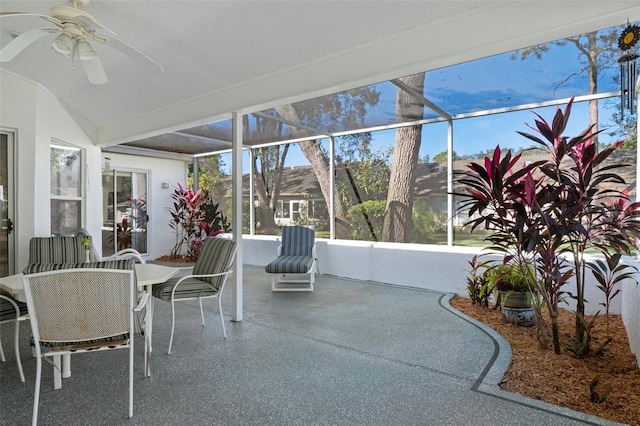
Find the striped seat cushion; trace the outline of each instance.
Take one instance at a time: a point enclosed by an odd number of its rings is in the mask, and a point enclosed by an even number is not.
[[[130,270],[134,271],[134,278],[135,276],[135,272],[134,261],[131,259],[119,259],[117,260],[111,260],[95,262],[81,263],[74,263],[70,262],[62,263],[49,262],[41,263],[31,263],[23,270],[23,274],[27,275],[42,272],[65,269],[82,268],[114,269],[123,270]]]
[[[174,295],[175,299],[211,296],[217,294],[218,290],[209,283],[195,278],[188,278],[181,283]],[[180,277],[171,279],[164,283],[158,284],[153,286],[152,291],[153,296],[163,300],[171,300],[171,294],[173,289]]]
[[[310,255],[281,255],[272,262],[265,266],[265,271],[268,273],[307,273],[313,264],[313,257]]]
[[[81,243],[81,238],[73,237],[35,237],[30,240],[29,253],[29,263],[71,263],[82,262],[84,259],[84,249]]]
[[[301,226],[286,226],[282,228],[282,239],[280,255],[273,261],[264,267],[267,273],[288,273],[292,274],[303,273],[307,273],[313,264],[313,247],[315,243],[315,230]]]

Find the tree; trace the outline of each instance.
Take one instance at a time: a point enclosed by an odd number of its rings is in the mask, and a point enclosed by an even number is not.
[[[338,193],[345,205],[349,206],[348,216],[352,239],[377,241],[381,235],[390,173],[389,163],[390,163],[391,150],[374,152],[370,149],[370,143],[372,138],[370,133],[359,133],[336,138],[337,151],[341,154],[336,155],[336,165],[339,171],[338,175],[344,177],[336,181]]]
[[[257,148],[252,150],[251,160],[253,164],[253,174],[254,188],[259,207],[256,211],[262,214],[255,219],[260,223],[260,230],[268,232],[275,229],[274,213],[279,199],[284,166],[289,148],[289,144]],[[283,123],[256,115],[252,116],[254,122],[250,123],[250,116],[244,115],[243,126],[245,134],[251,132],[265,139],[277,139],[283,137]]]
[[[589,85],[589,93],[594,94],[598,93],[598,75],[602,72],[613,67],[616,63],[619,52],[617,48],[617,29],[610,29],[601,31],[584,34],[559,40],[549,44],[543,44],[523,49],[512,55],[512,59],[516,59],[519,56],[523,60],[533,56],[538,59],[542,58],[543,54],[549,50],[550,45],[563,46],[570,44],[575,46],[581,54],[580,69],[570,74],[556,85],[556,89],[573,78],[587,73]],[[598,100],[589,100],[589,106],[590,122],[597,124],[593,132],[597,132],[599,127]],[[594,141],[597,145],[598,141],[597,136]]]
[[[278,107],[274,109],[280,117],[288,121],[299,122],[310,127],[319,126],[327,127],[331,131],[337,128],[356,128],[362,125],[367,106],[377,104],[379,97],[378,92],[369,87],[365,87],[321,98],[323,102],[319,104],[316,100]],[[299,147],[311,165],[320,186],[321,191],[328,206],[330,202],[330,195],[329,156],[323,149],[318,140],[313,139],[299,142]],[[340,238],[349,238],[350,227],[347,218],[348,206],[341,197],[335,197],[334,201],[335,219],[335,237]],[[306,136],[306,130],[291,126],[291,137],[299,138]],[[346,178],[342,171],[337,171],[336,180],[341,180]]]
[[[447,162],[448,156],[448,151],[446,150],[436,154],[433,158],[433,162],[440,163]],[[455,151],[452,151],[452,160],[455,161],[460,159],[460,158]]]
[[[224,197],[225,190],[224,179],[225,175],[223,171],[224,163],[220,155],[210,155],[199,160],[198,165],[198,188],[201,188],[208,192],[213,196]],[[188,187],[194,187],[193,165],[191,163],[189,166]]]
[[[387,200],[384,219],[382,241],[399,242],[409,242],[412,226],[413,192],[415,181],[415,170],[418,164],[420,144],[422,135],[422,124],[397,128],[396,133]],[[396,115],[399,122],[413,121],[418,117],[422,118],[424,107],[422,103],[416,102],[411,95],[398,87],[396,98]],[[419,73],[400,79],[406,84],[421,94],[424,90],[425,73]]]

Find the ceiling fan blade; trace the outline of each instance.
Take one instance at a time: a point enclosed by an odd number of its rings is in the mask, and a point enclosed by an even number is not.
[[[48,15],[39,14],[35,13],[19,12],[0,12],[0,18],[6,17],[29,16],[33,16],[40,17],[58,26],[62,27],[62,22],[56,18]]]
[[[152,72],[160,74],[163,73],[163,67],[155,61],[137,49],[130,45],[113,37],[108,37],[105,44],[106,44],[123,53],[135,60],[152,71]],[[104,43],[104,41],[96,38],[93,38],[97,40]]]
[[[108,79],[105,70],[98,56],[90,60],[81,60],[83,66],[88,79],[92,84],[99,85],[103,85],[107,83]]]
[[[0,51],[0,62],[8,62],[15,58],[17,55],[30,45],[41,38],[57,30],[42,28],[30,30],[18,36],[3,47]]]

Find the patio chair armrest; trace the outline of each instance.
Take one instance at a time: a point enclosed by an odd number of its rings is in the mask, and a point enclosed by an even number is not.
[[[11,297],[1,294],[0,295],[0,299],[3,299],[10,303],[13,307],[15,311],[16,315],[16,319],[17,319],[21,316],[19,307]]]
[[[134,308],[134,312],[140,312],[145,306],[150,296],[151,295],[147,292],[143,292],[140,297],[139,300],[138,305]]]
[[[143,264],[147,262],[143,259],[141,254],[135,249],[128,248],[119,251],[114,254],[103,259],[104,260],[115,260],[131,258],[136,262]]]

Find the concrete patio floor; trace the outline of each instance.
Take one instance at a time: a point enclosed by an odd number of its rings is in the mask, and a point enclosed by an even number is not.
[[[230,321],[231,293],[228,287],[223,298],[228,338],[224,340],[215,302],[208,301],[205,314],[207,326],[202,328],[197,304],[185,303],[178,306],[176,332],[172,354],[166,355],[170,331],[170,304],[156,300],[151,378],[143,378],[141,340],[136,341],[134,417],[127,419],[127,351],[116,351],[78,355],[72,358],[72,377],[63,381],[63,389],[54,392],[52,367],[44,365],[39,420],[41,425],[495,425],[561,425],[614,424],[605,420],[501,391],[497,386],[512,357],[509,345],[498,334],[449,307],[450,295],[418,289],[319,276],[313,293],[271,293],[269,276],[260,267],[244,267],[244,320],[238,323]],[[28,425],[31,421],[36,362],[30,357],[28,322],[22,322],[21,347],[26,383],[20,383],[14,357],[12,326],[4,325],[0,330],[7,361],[0,365],[0,425]]]

